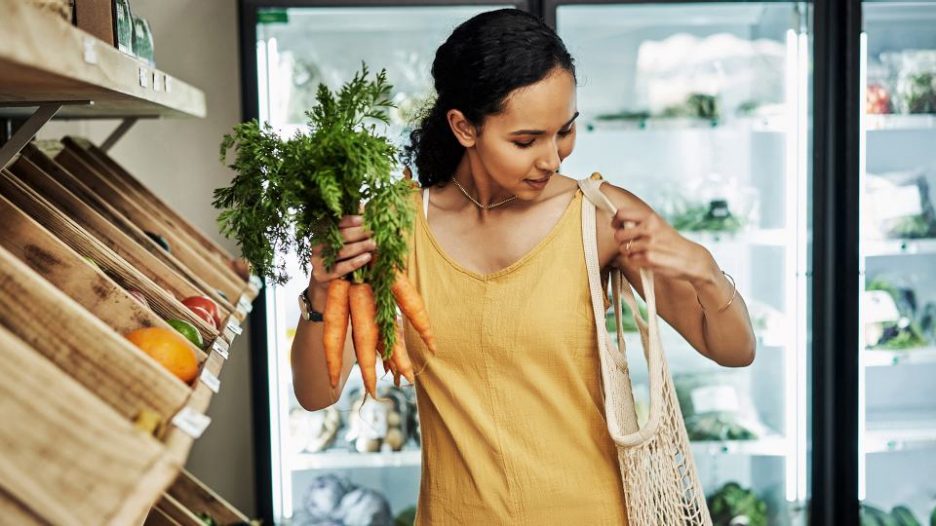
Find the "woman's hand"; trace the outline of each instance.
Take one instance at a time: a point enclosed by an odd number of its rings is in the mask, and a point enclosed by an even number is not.
[[[333,268],[326,269],[322,254],[322,245],[314,245],[311,250],[312,276],[310,286],[322,290],[327,289],[329,282],[354,271],[366,265],[371,260],[376,249],[376,244],[371,238],[371,234],[363,225],[363,217],[359,215],[345,215],[338,225],[345,243],[339,252]]]
[[[710,253],[704,247],[685,238],[655,212],[636,208],[620,208],[611,221],[619,252],[615,261],[619,267],[645,268],[660,276],[685,280],[697,287],[704,283],[713,281],[720,273],[718,267]]]

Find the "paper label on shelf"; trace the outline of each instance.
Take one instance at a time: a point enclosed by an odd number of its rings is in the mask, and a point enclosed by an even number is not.
[[[220,355],[223,359],[227,360],[229,358],[229,354],[228,350],[221,342],[216,340],[212,345],[212,350]]]
[[[220,380],[210,371],[205,367],[202,372],[200,376],[201,383],[202,382],[212,391],[217,394],[220,389]]]
[[[164,90],[166,93],[170,93],[172,84],[171,79],[172,78],[167,75],[165,76],[164,77]]]
[[[140,87],[144,88],[148,87],[149,77],[146,68],[140,67],[139,70],[139,79]]]
[[[88,64],[98,64],[98,56],[96,46],[96,38],[87,36],[83,38],[83,60]]]
[[[875,220],[880,221],[918,215],[923,213],[919,189],[916,184],[876,190],[872,198],[866,199],[870,214]]]
[[[159,74],[158,73],[154,71],[153,73],[153,77],[152,81],[153,89],[155,92],[159,92],[160,90]]]
[[[876,291],[865,291],[863,298],[863,306],[865,323],[897,322],[901,317],[895,302],[889,293],[885,291],[874,290]]]
[[[189,407],[185,407],[172,418],[172,423],[182,431],[195,439],[199,438],[207,428],[211,421],[210,417],[197,412]]]
[[[694,389],[691,394],[691,399],[695,414],[711,412],[739,412],[740,406],[737,393],[734,387],[729,385],[715,385]]]
[[[252,304],[244,295],[238,300],[238,305],[244,312],[249,313],[252,311]]]
[[[255,275],[251,275],[249,281],[258,291],[262,289],[263,285],[263,281],[260,277]]]
[[[237,336],[241,335],[243,331],[242,326],[241,328],[235,319],[228,320],[227,329]]]

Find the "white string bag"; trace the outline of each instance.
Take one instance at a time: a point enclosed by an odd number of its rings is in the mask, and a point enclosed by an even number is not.
[[[711,526],[712,522],[698,476],[674,386],[661,345],[652,272],[647,270],[640,272],[649,321],[642,319],[632,288],[619,269],[610,269],[616,328],[621,328],[621,293],[628,304],[640,333],[648,368],[650,397],[649,417],[643,428],[638,425],[631,381],[628,369],[623,331],[617,330],[617,348],[613,345],[604,323],[605,312],[596,237],[596,207],[600,206],[614,215],[616,207],[599,189],[604,180],[596,173],[577,182],[587,198],[594,206],[583,205],[583,239],[598,340],[606,418],[609,434],[616,444],[630,526]]]

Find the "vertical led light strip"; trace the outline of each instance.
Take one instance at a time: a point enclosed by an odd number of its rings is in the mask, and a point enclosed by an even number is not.
[[[858,310],[859,322],[858,349],[854,350],[858,353],[858,474],[858,501],[864,501],[866,494],[866,460],[865,443],[866,421],[866,391],[865,386],[866,378],[865,355],[864,350],[866,346],[864,331],[864,324],[865,314],[863,309],[865,285],[866,264],[864,256],[864,249],[861,232],[861,225],[864,220],[864,194],[866,174],[867,134],[866,101],[867,79],[867,34],[863,30],[860,34],[859,101],[859,157],[858,161],[859,193],[859,234],[858,238],[859,258],[858,288],[859,294]]]
[[[810,140],[809,134],[810,124],[809,105],[810,43],[808,30],[803,29],[798,35],[797,104],[797,187],[796,196],[797,210],[795,216],[798,242],[796,246],[796,305],[802,307],[796,317],[795,333],[796,337],[797,371],[796,404],[797,426],[797,457],[796,462],[797,502],[806,503],[810,495],[807,478],[809,454],[808,420],[809,416],[809,380],[807,376],[808,352],[808,316],[810,315],[808,291],[809,238],[808,233],[809,166]]]
[[[787,325],[784,355],[784,411],[785,485],[787,501],[794,501],[797,495],[796,486],[796,471],[798,460],[795,437],[796,437],[797,405],[794,401],[797,397],[797,355],[795,331],[790,329],[789,323],[795,323],[797,317],[796,288],[796,250],[798,241],[796,236],[797,190],[797,169],[799,164],[796,157],[798,152],[797,91],[798,69],[797,34],[795,30],[791,29],[786,32],[785,97],[785,162],[784,166],[785,178],[785,212],[784,289],[784,318]]]

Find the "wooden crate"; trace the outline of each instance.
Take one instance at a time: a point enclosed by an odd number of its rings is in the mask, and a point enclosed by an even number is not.
[[[96,397],[78,382],[46,359],[5,327],[0,327],[0,366],[6,372],[4,382],[0,382],[0,416],[6,424],[0,427],[0,440],[4,445],[3,461],[0,465],[0,510],[5,524],[97,524],[118,525],[133,524],[173,480],[181,468],[178,460],[168,455],[165,446],[148,434],[138,429],[125,417]]]
[[[205,250],[219,258],[219,261],[233,269],[235,258],[228,252],[193,225],[146,187],[106,153],[95,146],[86,139],[75,137],[65,137],[62,141],[63,147],[67,146],[83,157],[84,160],[93,166],[124,193],[137,201],[158,220],[174,231],[181,230]],[[243,276],[234,271],[239,277],[247,280],[248,288],[242,295],[249,304],[258,296],[260,286],[256,277]]]
[[[77,214],[82,214],[82,221],[94,226],[103,220],[110,222],[118,231],[124,234],[120,239],[128,237],[199,291],[199,294],[209,296],[221,309],[225,317],[236,310],[235,306],[217,294],[216,289],[193,273],[173,255],[165,251],[140,228],[85,185],[64,168],[38,149],[30,145],[23,149],[23,157],[10,168],[12,172],[33,188],[42,189],[42,193],[61,207],[71,209]],[[64,194],[68,197],[59,197]]]
[[[196,274],[216,289],[222,291],[232,302],[236,302],[246,285],[228,266],[202,250],[183,232],[169,229],[157,221],[133,199],[125,195],[110,181],[86,161],[79,150],[66,147],[54,158],[57,162],[142,229],[160,234],[169,242],[172,254]]]
[[[225,266],[231,267],[231,262],[236,258],[193,225],[146,187],[106,153],[99,149],[86,139],[78,137],[65,137],[62,141],[63,146],[71,149],[83,159],[108,178],[109,181],[125,195],[134,199],[156,219],[174,231],[183,231],[204,250],[213,255]],[[246,277],[238,275],[242,280],[246,281]]]
[[[225,525],[244,522],[249,522],[249,518],[187,471],[183,469],[167,491],[166,495],[195,514],[207,514],[220,524]]]
[[[218,339],[219,333],[177,299],[197,295],[200,291],[174,274],[171,269],[131,239],[121,230],[101,217],[75,197],[62,189],[43,184],[49,180],[28,159],[20,158],[12,166],[20,174],[25,174],[32,188],[27,188],[21,179],[6,171],[0,173],[0,193],[81,255],[90,258],[125,288],[138,290],[146,296],[152,309],[164,319],[180,319],[193,324],[208,344],[230,342],[234,335],[230,332],[225,339]],[[54,203],[46,199],[33,188],[54,199]]]
[[[119,334],[126,334],[136,329],[148,327],[158,327],[173,331],[171,326],[138,301],[99,268],[90,263],[4,197],[0,195],[0,244],[25,263],[33,270],[96,316]],[[189,344],[201,363],[208,356],[201,348]]]

